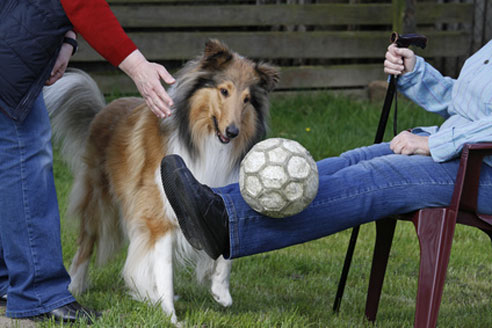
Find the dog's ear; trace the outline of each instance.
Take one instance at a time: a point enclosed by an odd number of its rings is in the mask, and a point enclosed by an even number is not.
[[[219,41],[215,39],[211,39],[206,42],[202,60],[202,67],[205,69],[211,69],[215,70],[219,69],[229,62],[233,57],[233,55],[229,49],[224,44]]]
[[[255,69],[260,78],[260,82],[259,85],[268,92],[271,92],[277,85],[280,79],[279,72],[277,68],[267,64],[263,63],[256,63]]]

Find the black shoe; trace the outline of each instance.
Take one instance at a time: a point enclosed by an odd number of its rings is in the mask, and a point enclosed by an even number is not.
[[[166,195],[178,219],[182,232],[192,246],[198,249],[203,249],[211,258],[216,259],[221,255],[229,256],[229,228],[228,223],[229,219],[222,198],[211,190],[208,186],[200,184],[194,177],[185,164],[181,157],[177,155],[169,155],[164,157],[161,163],[161,177]]]
[[[73,302],[60,307],[53,310],[49,312],[41,314],[37,316],[29,318],[35,321],[41,321],[51,319],[53,319],[58,322],[65,322],[67,323],[81,321],[85,320],[88,324],[93,324],[95,320],[101,316],[101,313],[88,309],[84,307],[77,302]]]

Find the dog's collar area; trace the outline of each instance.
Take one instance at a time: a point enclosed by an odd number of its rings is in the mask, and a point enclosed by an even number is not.
[[[214,122],[214,126],[216,131],[216,134],[220,142],[224,144],[228,144],[230,142],[230,138],[225,137],[220,131],[217,120],[215,116],[212,116],[213,122]]]

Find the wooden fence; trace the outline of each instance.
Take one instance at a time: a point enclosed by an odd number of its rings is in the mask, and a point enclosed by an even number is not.
[[[337,3],[317,1],[317,3],[291,4],[284,3],[262,4],[258,1],[246,1],[110,0],[110,6],[129,35],[149,60],[161,62],[172,72],[180,67],[185,61],[198,55],[207,39],[214,38],[222,40],[232,49],[248,57],[273,63],[281,67],[281,79],[278,90],[334,89],[363,89],[371,81],[385,78],[382,69],[383,58],[392,29],[401,31],[405,10],[405,0],[394,0],[390,2],[366,3]],[[420,53],[428,58],[459,57],[467,56],[470,52],[471,30],[474,9],[471,3],[450,3],[420,2],[415,6],[417,31],[428,36],[429,42],[427,49]],[[80,50],[74,57],[71,65],[85,69],[95,78],[104,92],[137,92],[131,80],[119,71],[103,61],[104,60],[81,39]],[[452,25],[459,28],[445,29]]]

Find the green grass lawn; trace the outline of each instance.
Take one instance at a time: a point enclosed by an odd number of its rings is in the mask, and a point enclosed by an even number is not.
[[[175,275],[175,291],[180,297],[175,303],[178,318],[191,327],[373,327],[364,317],[364,306],[375,232],[375,223],[362,226],[340,313],[336,316],[331,309],[350,234],[349,230],[308,243],[272,252],[240,259],[234,261],[231,279],[232,307],[225,309],[215,303],[205,287],[196,285],[191,271],[183,270]],[[293,139],[302,143],[316,159],[337,155],[343,151],[359,146],[372,144],[382,104],[374,104],[320,93],[295,97],[278,95],[273,98],[270,135]],[[492,248],[488,237],[476,229],[457,226],[438,323],[440,327],[492,327],[492,283],[487,281],[492,275]],[[406,222],[399,222],[397,228],[376,324],[377,327],[413,327],[418,270],[419,248],[413,225]],[[171,325],[158,307],[133,301],[127,294],[120,273],[125,257],[123,253],[103,268],[90,267],[91,288],[78,299],[83,304],[104,312],[104,316],[93,327],[166,327]],[[414,126],[439,124],[441,119],[401,100],[399,110],[399,130]],[[64,213],[71,184],[71,174],[55,153],[55,173],[61,213]],[[62,239],[65,263],[68,268],[74,254],[78,223],[62,219]],[[43,322],[43,328],[55,325]],[[388,140],[391,133],[389,126],[386,135]]]

